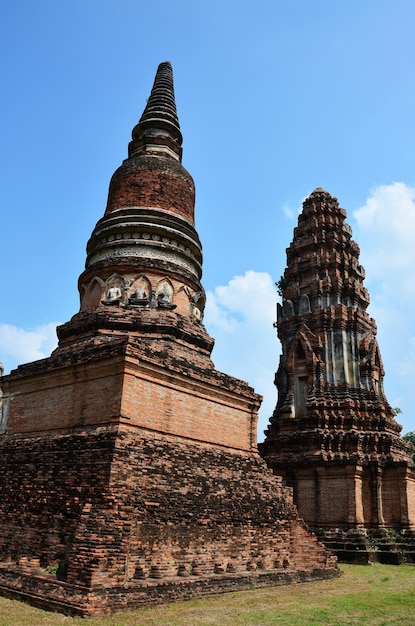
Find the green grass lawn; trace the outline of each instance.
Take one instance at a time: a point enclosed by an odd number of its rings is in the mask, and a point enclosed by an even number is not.
[[[382,626],[415,626],[415,567],[407,565],[393,566],[375,564],[371,566],[341,565],[344,575],[339,579],[226,594],[209,598],[159,606],[107,617],[82,619],[66,617],[58,614],[44,612],[19,602],[0,598],[0,626],[73,626],[80,624],[91,626],[206,626],[210,625],[231,626],[251,625],[268,626],[347,626],[361,625]]]

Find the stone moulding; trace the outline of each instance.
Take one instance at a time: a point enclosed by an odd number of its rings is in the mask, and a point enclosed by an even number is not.
[[[192,576],[190,581],[177,577],[161,581],[156,580],[138,583],[131,583],[111,589],[101,586],[91,588],[51,580],[44,576],[6,570],[0,564],[0,594],[4,597],[23,601],[38,608],[61,613],[71,616],[91,617],[123,612],[147,606],[176,601],[182,601],[225,593],[315,581],[316,579],[325,580],[340,576],[333,570],[323,569],[283,571],[279,570],[248,572],[244,574],[225,573],[221,575],[208,576]]]
[[[174,215],[167,223],[165,211],[140,207],[132,207],[127,209],[118,210],[98,222],[88,244],[87,268],[91,267],[100,262],[123,256],[146,257],[170,261],[188,270],[196,279],[200,279],[202,259],[201,245],[195,229],[183,218]]]

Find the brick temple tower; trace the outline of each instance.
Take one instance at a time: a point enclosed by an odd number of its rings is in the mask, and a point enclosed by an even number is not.
[[[147,106],[132,134],[128,157],[112,177],[105,214],[96,225],[87,246],[86,268],[79,278],[80,310],[70,321],[58,328],[59,346],[48,359],[24,365],[2,378],[3,403],[0,443],[0,591],[57,610],[87,615],[123,610],[144,604],[265,585],[339,575],[333,559],[306,526],[292,502],[292,491],[273,475],[257,452],[256,427],[260,398],[246,383],[216,371],[210,357],[213,341],[202,324],[205,296],[201,283],[202,265],[201,245],[194,224],[194,181],[181,163],[182,137],[176,112],[171,65],[160,64]]]
[[[287,250],[287,266],[279,284],[283,303],[278,305],[277,319],[278,336],[282,344],[282,354],[276,377],[278,401],[260,450],[268,465],[294,489],[294,499],[301,515],[322,537],[382,536],[387,528],[410,534],[415,528],[415,471],[411,457],[412,447],[399,437],[401,427],[396,421],[383,389],[384,370],[376,336],[376,323],[368,314],[369,295],[363,284],[365,273],[359,262],[359,246],[353,241],[351,228],[345,220],[346,213],[332,196],[322,189],[316,189],[304,203],[292,243]]]

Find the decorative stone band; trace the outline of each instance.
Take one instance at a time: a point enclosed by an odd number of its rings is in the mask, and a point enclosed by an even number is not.
[[[186,270],[198,280],[200,276],[198,269],[200,266],[178,251],[165,249],[166,244],[154,245],[154,241],[149,241],[147,247],[143,241],[139,243],[135,240],[131,239],[126,245],[122,245],[117,241],[114,246],[105,246],[89,257],[89,266],[103,261],[110,262],[114,259],[114,263],[122,258],[138,257],[144,259],[161,260],[168,263],[172,263],[176,268],[181,268]]]
[[[86,269],[90,269],[94,265],[103,261],[117,260],[121,257],[136,257],[138,262],[140,258],[161,259],[183,268],[199,280],[202,274],[202,257],[201,244],[195,229],[185,220],[177,216],[173,216],[162,210],[139,207],[134,207],[117,211],[99,221],[96,226],[88,243]]]

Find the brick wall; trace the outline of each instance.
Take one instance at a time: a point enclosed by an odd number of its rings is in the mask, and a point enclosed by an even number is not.
[[[164,433],[248,451],[256,447],[257,399],[247,388],[244,393],[232,392],[198,379],[184,376],[164,368],[158,368],[141,360],[129,359],[125,372],[123,391],[122,416],[129,424],[144,427]]]
[[[194,223],[194,212],[195,192],[193,179],[183,166],[172,159],[149,155],[141,156],[126,160],[113,176],[110,184],[106,214],[118,209],[137,206],[156,207],[176,213]]]
[[[65,429],[115,421],[119,421],[123,374],[123,358],[114,358],[87,364],[87,368],[84,363],[41,372],[33,376],[10,377],[10,384],[5,387],[10,395],[8,415],[7,434],[13,434]]]
[[[260,399],[247,384],[213,370],[212,364],[206,353],[191,349],[184,343],[154,338],[150,343],[133,338],[127,342],[114,333],[102,338],[98,347],[92,344],[82,352],[75,347],[64,348],[50,360],[19,368],[18,373],[5,378],[4,391],[9,397],[7,433],[11,434],[82,428],[94,425],[125,423],[163,433],[247,451],[256,449],[256,433],[257,415]],[[163,318],[163,313],[156,315],[160,324]],[[78,358],[78,362],[70,362],[75,353]],[[171,314],[165,313],[166,320],[170,321]]]
[[[39,437],[4,437],[1,443],[0,552],[4,561],[0,564],[0,587],[4,582],[1,572],[27,570],[27,564],[34,563],[44,569],[36,573],[45,576],[49,567],[59,565],[58,574],[67,584],[91,587],[108,587],[126,584],[158,584],[175,577],[233,575],[242,579],[251,572],[318,571],[336,576],[336,570],[326,551],[308,531],[291,502],[290,490],[269,472],[257,454],[232,453],[215,446],[189,444],[136,429],[100,429]],[[55,601],[61,592],[54,590]]]

